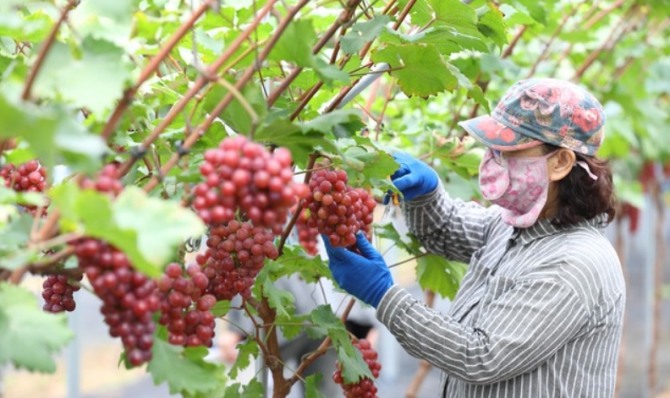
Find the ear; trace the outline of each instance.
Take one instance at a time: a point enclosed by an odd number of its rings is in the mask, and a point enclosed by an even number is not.
[[[576,155],[572,150],[566,149],[559,149],[555,154],[548,159],[548,175],[549,181],[558,181],[562,179],[570,173],[576,161]]]

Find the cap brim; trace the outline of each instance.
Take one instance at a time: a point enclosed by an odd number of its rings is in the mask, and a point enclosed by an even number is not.
[[[472,136],[486,146],[493,149],[503,151],[513,151],[526,149],[539,146],[543,144],[543,142],[526,136],[521,134],[490,116],[485,115],[457,123],[463,128]]]

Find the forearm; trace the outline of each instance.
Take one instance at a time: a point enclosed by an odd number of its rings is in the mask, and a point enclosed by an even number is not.
[[[441,185],[432,192],[405,203],[403,207],[409,230],[421,241],[425,248],[431,252],[444,255],[450,259],[464,262],[468,262],[473,252],[484,245],[489,225],[497,215],[493,210],[485,208],[478,204],[450,198]]]
[[[570,305],[558,309],[555,317],[545,317],[544,321],[523,320],[523,308],[513,311],[515,319],[505,319],[503,312],[481,316],[489,319],[471,327],[461,324],[454,319],[427,307],[398,286],[393,286],[383,298],[378,309],[377,317],[390,331],[407,352],[416,357],[424,359],[453,376],[477,384],[494,383],[517,376],[532,369],[542,363],[576,331],[582,315],[581,311],[570,311]],[[551,301],[546,303],[547,306],[555,304]]]

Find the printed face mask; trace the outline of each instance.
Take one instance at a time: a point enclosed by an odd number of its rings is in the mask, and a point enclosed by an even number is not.
[[[554,153],[536,157],[504,158],[500,155],[496,156],[491,149],[487,150],[480,166],[479,183],[484,198],[502,207],[502,220],[509,225],[521,228],[527,228],[536,222],[546,202],[549,184],[546,159]]]

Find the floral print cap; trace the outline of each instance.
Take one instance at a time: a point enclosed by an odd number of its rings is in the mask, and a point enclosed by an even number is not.
[[[491,115],[482,116],[460,122],[459,125],[489,148],[504,151],[519,150],[534,147],[545,143],[567,148],[586,155],[594,156],[603,140],[605,116],[601,104],[586,90],[572,83],[562,80],[547,78],[534,78],[519,81],[508,90]]]

